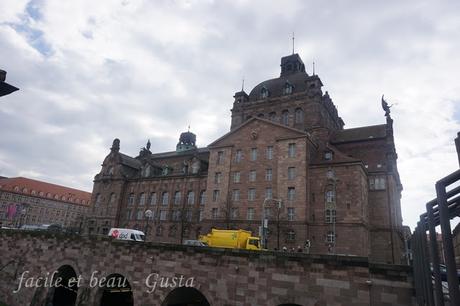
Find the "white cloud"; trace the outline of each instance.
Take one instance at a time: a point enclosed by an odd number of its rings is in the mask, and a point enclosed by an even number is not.
[[[21,90],[0,100],[0,175],[27,175],[91,191],[92,181],[115,136],[121,139],[122,151],[134,156],[150,137],[154,151],[174,150],[179,134],[189,126],[198,136],[197,143],[202,147],[229,130],[233,93],[239,89],[244,75],[247,91],[260,82],[279,75],[279,59],[291,52],[291,33],[295,32],[297,49],[311,74],[311,62],[315,61],[317,71],[348,127],[383,123],[385,119],[379,105],[382,92],[390,103],[398,103],[392,109],[401,178],[404,186],[402,203],[404,219],[413,226],[425,203],[434,196],[434,181],[458,168],[453,141],[460,126],[455,114],[459,114],[460,86],[455,77],[460,67],[458,33],[460,29],[459,6],[455,0],[442,4],[416,1],[356,2],[332,1],[319,3],[311,1],[270,2],[262,1],[36,1],[30,3],[15,1],[0,1],[0,58],[5,59],[0,68],[8,71],[7,81]]]

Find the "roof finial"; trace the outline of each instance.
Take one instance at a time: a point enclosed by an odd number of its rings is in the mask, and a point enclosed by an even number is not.
[[[295,36],[293,31],[292,33],[292,54],[294,54],[295,46]]]
[[[242,90],[240,91],[244,91],[244,84],[245,80],[243,75],[242,82]]]
[[[315,63],[313,60],[312,67],[313,71],[313,75],[315,75]]]
[[[190,123],[188,126],[188,132],[190,132]]]

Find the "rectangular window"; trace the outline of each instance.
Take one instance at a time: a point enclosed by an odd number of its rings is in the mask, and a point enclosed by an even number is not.
[[[272,199],[272,188],[266,188],[265,197],[267,199]]]
[[[233,177],[233,182],[236,183],[240,183],[240,179],[241,173],[239,172],[234,172]]]
[[[273,159],[273,146],[268,146],[266,150],[266,158],[269,160]]]
[[[213,190],[213,202],[217,202],[219,198],[220,192],[219,190]]]
[[[251,152],[250,157],[251,155],[251,161],[256,161],[257,159],[257,148],[252,148],[250,152]]]
[[[126,213],[126,220],[131,220],[131,216],[132,212],[131,210],[127,210]]]
[[[248,208],[247,213],[247,220],[254,220],[254,208]]]
[[[256,189],[254,188],[250,188],[248,191],[248,200],[250,201],[254,201],[256,196]]]
[[[288,146],[288,157],[293,158],[291,157],[295,157],[296,151],[296,144],[294,143],[290,143]]]
[[[224,153],[223,151],[219,151],[218,153],[217,151],[217,164],[223,164],[224,157]]]
[[[385,190],[386,188],[386,182],[384,177],[373,177],[369,178],[369,189],[372,190]]]
[[[167,211],[165,210],[161,210],[160,213],[160,220],[163,221],[167,220]]]
[[[162,197],[162,205],[166,206],[167,205],[169,204],[169,196],[168,192],[163,192]]]
[[[271,209],[269,208],[264,208],[264,218],[265,218],[269,219],[271,216]]]
[[[290,201],[293,201],[295,198],[295,187],[288,187],[287,199]]]
[[[249,181],[252,182],[256,181],[256,172],[255,170],[251,170],[249,173]]]
[[[238,218],[238,208],[231,208],[231,214],[230,216],[232,220],[233,218],[233,220]]]
[[[326,191],[326,201],[327,203],[331,203],[335,202],[335,192],[333,190],[330,190]]]
[[[218,208],[212,208],[212,219],[217,219],[218,217]]]
[[[187,222],[191,222],[193,218],[193,214],[192,210],[187,210],[185,214],[185,219]]]
[[[194,205],[195,203],[195,196],[193,191],[189,191],[187,197],[187,203],[190,205]]]
[[[232,200],[235,201],[239,201],[240,199],[240,190],[236,189],[232,191]]]
[[[242,159],[242,150],[236,150],[235,155],[235,161],[236,163],[240,163]]]
[[[155,192],[153,192],[152,194],[151,192],[150,199],[150,205],[156,205],[157,203],[157,196]]]
[[[221,181],[222,173],[220,172],[216,172],[214,178],[214,183],[217,184],[221,183]]]
[[[289,167],[288,170],[288,180],[293,180],[295,177],[295,167]]]
[[[172,213],[171,217],[172,221],[178,221],[180,220],[180,216],[181,212],[180,210],[173,210]]]
[[[328,223],[335,223],[336,221],[336,210],[332,209],[327,209],[325,212],[325,222]]]
[[[266,173],[265,178],[266,181],[272,181],[272,169],[266,169]]]
[[[143,218],[143,210],[138,210],[137,213],[137,220],[142,220]]]
[[[205,205],[206,199],[206,191],[204,190],[203,189],[200,193],[200,205]]]
[[[128,205],[133,205],[134,203],[134,193],[130,193],[129,196],[128,201]],[[96,198],[96,203],[97,205],[98,201]]]
[[[198,221],[200,221],[200,223],[203,219],[203,210],[201,209],[199,210],[199,214]]]
[[[328,231],[326,237],[326,242],[330,243],[334,243],[335,241],[335,233],[332,231]]]
[[[180,191],[176,191],[174,197],[174,203],[175,205],[179,205],[180,203],[181,197],[181,193]]]
[[[291,207],[288,207],[287,210],[287,217],[288,221],[294,221],[295,217],[295,208]]]
[[[139,197],[139,206],[144,206],[145,204],[146,197],[145,193],[141,193]]]

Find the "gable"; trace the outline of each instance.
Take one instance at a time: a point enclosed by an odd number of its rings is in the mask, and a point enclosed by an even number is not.
[[[261,118],[251,118],[251,119],[210,144],[208,147],[220,147],[231,146],[237,143],[249,141],[262,141],[270,140],[274,141],[282,139],[286,139],[303,137],[307,137],[307,134],[301,131]]]

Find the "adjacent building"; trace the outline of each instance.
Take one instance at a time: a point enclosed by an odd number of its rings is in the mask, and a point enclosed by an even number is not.
[[[397,157],[393,135],[393,122],[388,104],[382,99],[386,120],[384,124],[347,129],[328,93],[322,91],[323,84],[316,74],[308,74],[298,53],[281,58],[281,73],[279,77],[262,82],[247,93],[243,90],[234,94],[230,131],[204,148],[196,147],[196,135],[188,131],[181,135],[175,151],[162,153],[151,153],[149,141],[136,158],[120,153],[120,140],[115,139],[110,152],[103,162],[101,172],[95,177],[90,211],[86,225],[87,232],[105,234],[113,226],[140,228],[146,232],[149,240],[180,243],[184,238],[194,239],[213,228],[247,229],[257,234],[263,222],[266,226],[267,245],[269,249],[310,245],[311,253],[330,253],[369,256],[375,261],[404,264],[404,238],[400,202],[402,188],[397,168]]]
[[[58,224],[65,228],[77,230],[81,230],[91,199],[91,193],[71,188],[22,177],[8,178],[0,177],[0,222],[2,227],[9,227],[18,228],[24,225]]]

